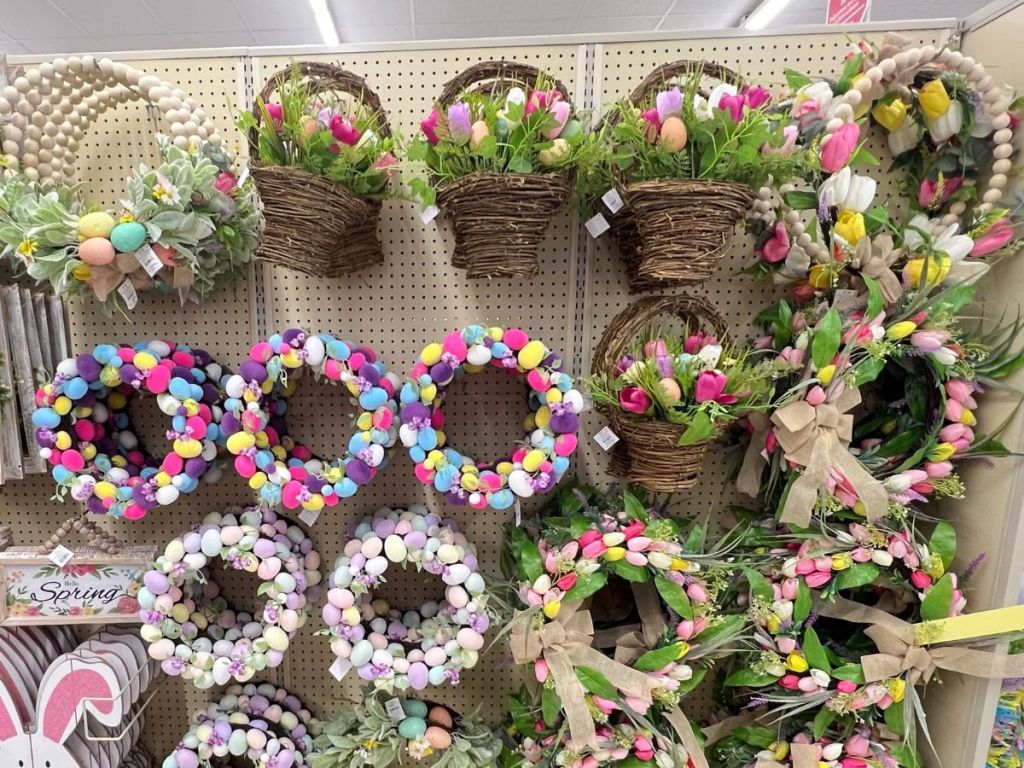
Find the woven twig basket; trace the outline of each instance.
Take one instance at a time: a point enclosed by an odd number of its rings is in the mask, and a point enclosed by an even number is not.
[[[733,228],[753,201],[754,191],[743,185],[701,180],[658,180],[623,185],[621,189],[624,206],[609,220],[611,232],[626,262],[632,293],[653,290],[671,285],[699,284],[711,275],[717,262],[727,250]],[[638,106],[656,91],[668,86],[678,77],[698,71],[708,80],[740,84],[743,80],[732,70],[711,62],[680,60],[655,68],[630,94],[629,101]],[[614,118],[609,118],[609,127],[614,126]]]
[[[705,452],[712,440],[685,446],[676,445],[687,427],[627,414],[616,408],[600,408],[610,419],[613,430],[620,439],[612,451],[609,471],[612,475],[643,486],[653,492],[669,492],[687,489],[695,485],[702,470]],[[634,302],[612,319],[595,350],[591,368],[592,374],[614,375],[619,361],[633,339],[652,323],[657,316],[674,316],[685,322],[691,330],[712,331],[721,338],[726,334],[725,322],[706,299],[681,294],[672,296],[645,297]]]
[[[452,265],[465,270],[469,278],[515,277],[532,278],[539,270],[538,248],[555,213],[567,203],[571,192],[571,179],[563,174],[521,174],[478,172],[439,186],[437,190],[437,203],[451,223],[455,237],[455,245],[451,260]],[[530,90],[542,75],[534,66],[508,61],[486,61],[469,67],[445,85],[439,100],[441,107],[450,106],[465,89],[488,93],[499,93],[517,85]],[[556,80],[553,86],[568,102],[569,96],[564,85]]]
[[[297,168],[261,164],[258,154],[258,131],[252,128],[249,135],[251,172],[261,197],[266,227],[257,256],[263,260],[319,277],[337,277],[383,262],[383,255],[376,231],[382,202],[359,198],[344,186]],[[389,138],[391,131],[379,98],[359,76],[327,63],[299,62],[274,74],[259,94],[265,102],[286,81],[296,68],[319,93],[338,92],[350,94],[380,117],[380,136]],[[258,124],[262,117],[260,110],[254,106],[253,114]]]

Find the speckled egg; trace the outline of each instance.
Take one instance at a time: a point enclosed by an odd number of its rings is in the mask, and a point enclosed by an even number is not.
[[[116,250],[123,253],[133,251],[137,249],[145,242],[146,236],[146,231],[144,227],[137,222],[125,222],[115,226],[110,233],[110,240]]]
[[[685,145],[687,141],[687,132],[686,127],[682,120],[676,116],[671,116],[666,118],[662,125],[660,132],[660,142],[663,147],[673,152],[680,151]]]
[[[84,262],[92,266],[98,266],[110,264],[114,259],[115,255],[115,251],[114,247],[110,241],[103,237],[92,237],[82,242],[79,246],[79,258]]]
[[[78,225],[78,232],[81,238],[86,239],[97,237],[108,238],[116,223],[114,219],[110,214],[100,211],[85,214],[85,215],[79,218]]]

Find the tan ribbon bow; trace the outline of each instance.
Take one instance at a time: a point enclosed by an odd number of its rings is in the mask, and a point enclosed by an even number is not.
[[[813,744],[800,743],[790,743],[790,754],[792,761],[790,766],[784,765],[772,759],[764,758],[759,758],[755,764],[755,768],[818,768],[819,763],[816,748]]]
[[[805,468],[790,488],[780,521],[805,527],[809,525],[812,511],[819,489],[825,487],[831,470],[835,468],[842,472],[864,506],[867,519],[872,522],[887,513],[888,495],[879,481],[872,476],[847,449],[852,435],[853,416],[847,412],[860,403],[860,393],[856,387],[847,387],[832,401],[815,406],[804,400],[795,401],[777,410],[770,418],[775,425],[775,433],[787,459]]]
[[[878,654],[866,655],[860,658],[866,682],[874,682],[907,674],[908,684],[915,685],[919,680],[927,682],[936,670],[940,669],[983,678],[1004,678],[1024,676],[1024,656],[1012,656],[956,646],[923,647],[917,633],[917,625],[911,624],[881,610],[838,597],[832,602],[822,602],[818,608],[822,615],[870,625],[865,632],[875,643],[879,650]]]
[[[890,268],[902,255],[902,249],[895,249],[891,235],[882,235],[875,238],[862,237],[855,247],[852,265],[859,270],[861,274],[875,280],[887,304],[895,303],[903,295],[903,287],[899,276]]]
[[[596,733],[593,720],[585,700],[585,690],[576,675],[575,667],[583,666],[591,668],[602,674],[613,686],[625,695],[651,701],[653,691],[659,685],[652,677],[610,659],[592,646],[593,636],[593,625],[589,611],[580,611],[580,603],[563,603],[555,620],[536,626],[530,621],[520,621],[511,634],[510,639],[514,661],[518,664],[529,664],[542,657],[546,662],[557,693],[562,703],[572,741],[579,746],[596,744]]]
[[[765,463],[764,452],[766,439],[772,427],[770,419],[767,414],[760,412],[751,412],[746,417],[753,429],[736,482],[737,491],[756,499],[760,491],[762,470]]]

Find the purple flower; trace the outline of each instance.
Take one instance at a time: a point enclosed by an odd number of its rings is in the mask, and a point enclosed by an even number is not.
[[[682,97],[679,87],[674,87],[672,89],[658,93],[656,99],[656,105],[659,122],[664,122],[667,117],[672,116],[681,116],[682,112]]]
[[[467,104],[463,102],[457,102],[448,108],[447,117],[449,135],[452,141],[459,145],[466,144],[469,140],[471,129],[472,120],[470,110]]]
[[[317,112],[317,120],[320,125],[325,128],[330,127],[333,118],[339,114],[334,108],[324,107]]]

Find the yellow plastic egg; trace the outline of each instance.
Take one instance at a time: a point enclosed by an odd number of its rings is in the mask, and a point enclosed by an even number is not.
[[[103,499],[113,498],[116,493],[116,488],[113,483],[106,481],[98,481],[94,487],[94,493],[98,498]]]
[[[506,475],[510,474],[513,470],[513,466],[512,462],[507,461],[503,461],[498,463],[494,470],[498,473],[502,475]]]
[[[356,425],[359,430],[366,431],[372,429],[372,414],[367,411],[362,411],[356,421]]]
[[[504,332],[502,328],[496,327],[492,327],[487,329],[487,333],[490,338],[494,341],[501,341],[503,337]]]
[[[535,340],[527,343],[519,352],[517,358],[519,365],[525,370],[529,370],[537,367],[545,356],[546,350],[542,342]]]
[[[227,449],[233,454],[238,456],[242,451],[255,446],[255,437],[243,431],[239,431],[234,433],[227,438]]]
[[[100,211],[86,214],[78,219],[78,233],[81,239],[85,240],[91,238],[108,238],[116,223],[114,219],[110,214]]]
[[[169,485],[172,481],[171,477],[168,473],[164,471],[160,471],[153,477],[158,487],[163,487]]]
[[[430,366],[434,365],[440,361],[443,353],[443,346],[439,343],[431,343],[422,350],[420,357],[421,362],[425,365]]]
[[[550,409],[545,405],[538,409],[535,416],[536,424],[537,428],[545,429],[549,426],[551,415]]]
[[[527,453],[523,460],[523,469],[528,472],[534,472],[538,470],[546,457],[542,451],[535,449]]]
[[[548,390],[545,396],[547,401],[549,404],[559,402],[562,400],[562,395],[561,391],[553,387]]]
[[[73,406],[73,402],[67,396],[61,396],[56,399],[52,407],[54,411],[60,415],[65,415],[69,413]]]
[[[524,430],[531,431],[537,427],[536,417],[532,412],[525,417],[523,422]]]
[[[127,399],[125,395],[119,392],[110,392],[107,397],[107,405],[109,409],[117,410],[121,410],[127,406]]]
[[[95,445],[88,443],[80,446],[79,451],[86,461],[90,461],[96,457],[97,449]]]
[[[135,354],[133,360],[135,367],[141,370],[148,370],[154,368],[157,364],[157,358],[152,354],[145,351],[140,351]]]
[[[257,471],[248,479],[248,484],[251,489],[258,490],[267,482],[267,475],[261,471]]]
[[[676,116],[671,116],[666,118],[662,125],[660,132],[660,143],[666,149],[673,152],[678,152],[684,147],[687,141],[687,132],[686,127],[682,120]]]
[[[202,454],[203,446],[200,441],[192,439],[176,439],[173,444],[173,450],[180,456],[184,458],[195,458]]]
[[[71,436],[66,432],[59,432],[55,437],[55,446],[60,450],[65,450],[71,447]]]

